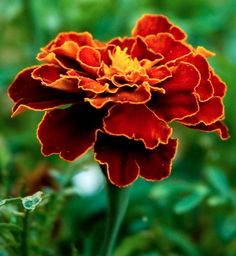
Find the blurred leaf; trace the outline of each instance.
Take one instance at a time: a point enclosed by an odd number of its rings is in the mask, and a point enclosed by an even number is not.
[[[0,206],[4,205],[7,201],[6,199],[2,199],[4,200],[0,200]]]
[[[161,226],[161,228],[163,232],[163,236],[170,240],[173,245],[177,245],[179,247],[183,250],[184,254],[180,254],[183,255],[200,256],[200,254],[197,247],[192,243],[188,236],[187,236],[182,232],[177,230],[177,231],[172,228],[170,228],[166,226]]]
[[[219,169],[215,167],[207,167],[205,172],[208,180],[213,187],[224,197],[228,197],[229,193],[229,186],[228,181],[224,173]]]
[[[236,238],[236,216],[230,216],[221,221],[218,226],[218,231],[221,238],[226,241],[229,241]]]
[[[1,0],[0,2],[0,6],[1,14],[0,21],[2,20],[6,22],[10,22],[13,19],[20,13],[21,9],[21,1],[17,0],[11,0],[11,4],[10,5],[8,0]]]
[[[39,205],[42,200],[42,198],[43,192],[39,191],[40,192],[37,192],[31,196],[28,196],[21,199],[22,201],[23,207],[28,210],[33,210],[35,209],[37,205]]]
[[[117,248],[114,253],[114,256],[120,256],[141,255],[140,252],[143,251],[149,247],[151,242],[154,238],[153,233],[149,231],[143,231],[131,236],[127,236]],[[139,251],[139,255],[138,253]]]
[[[201,204],[201,203],[205,197],[207,193],[207,190],[201,192],[197,191],[196,191],[189,195],[184,197],[184,198],[179,201],[174,205],[174,209],[175,213],[180,214],[182,214],[192,210],[196,207]]]
[[[217,196],[213,196],[209,198],[208,198],[207,202],[209,206],[212,206],[213,207],[222,205],[226,203],[226,199],[222,197]]]
[[[11,230],[16,231],[20,231],[21,229],[19,226],[11,223],[0,223],[0,230],[3,229]]]
[[[163,181],[160,183],[155,184],[152,189],[150,195],[151,198],[156,199],[161,199],[169,197],[174,196],[177,194],[188,192],[191,192],[193,187],[190,183],[182,181],[173,180],[171,181]]]
[[[9,254],[4,250],[0,248],[0,256],[9,256]]]

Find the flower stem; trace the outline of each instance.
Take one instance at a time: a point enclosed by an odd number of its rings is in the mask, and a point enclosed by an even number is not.
[[[129,189],[128,187],[124,188],[120,188],[115,186],[112,184],[107,179],[107,192],[108,206],[107,219],[105,235],[104,241],[102,246],[100,252],[99,256],[111,256],[121,224],[123,220],[128,204],[129,196]]]
[[[23,256],[27,256],[29,255],[28,248],[28,225],[29,215],[29,211],[27,210],[25,210],[25,214],[22,221],[23,221],[22,225],[23,227],[22,231],[21,244],[21,255]]]

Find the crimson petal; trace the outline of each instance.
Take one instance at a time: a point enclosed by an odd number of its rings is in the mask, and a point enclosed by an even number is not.
[[[107,135],[102,133],[98,133],[96,142],[94,148],[95,155],[95,159],[101,164],[105,164],[107,168],[107,174],[110,181],[117,186],[121,187],[123,186],[127,186],[133,182],[138,178],[139,172],[139,168],[135,160],[136,144],[132,144],[127,138],[122,137],[118,137]]]
[[[95,159],[101,164],[106,166],[107,170],[107,174],[110,181],[117,186],[121,187],[129,185],[137,179],[139,175],[148,180],[160,180],[166,177],[170,174],[171,164],[176,152],[177,140],[169,140],[168,144],[159,146],[153,150],[147,149],[144,147],[143,143],[136,141],[131,140],[124,137],[112,136],[102,133],[98,133],[97,140],[94,147]]]
[[[132,35],[135,36],[139,35],[144,37],[151,34],[155,34],[155,35],[162,32],[167,32],[173,35],[176,39],[181,40],[186,38],[186,36],[184,32],[178,27],[173,25],[166,17],[159,15],[154,15],[148,14],[150,15],[145,15],[138,20],[133,30],[132,31]]]
[[[68,92],[79,92],[79,90],[77,84],[77,80],[72,77],[67,76],[66,74],[66,70],[58,66],[51,64],[45,64],[40,66],[33,71],[31,75],[33,79],[39,80],[42,84],[50,87]]]
[[[195,129],[200,130],[206,132],[215,132],[219,135],[222,140],[226,140],[230,138],[229,131],[228,132],[228,128],[222,121],[218,121],[210,125],[205,125],[204,123],[200,123],[196,125],[190,126],[192,125],[185,125],[188,127],[192,129]]]
[[[171,36],[170,34],[166,33],[160,33],[162,34],[146,36],[145,41],[150,48],[155,52],[162,55],[164,58],[159,61],[159,64],[164,64],[170,61],[176,60],[176,59],[181,57],[191,52],[191,50],[184,42],[178,41]]]
[[[210,73],[211,82],[214,90],[214,96],[217,96],[224,97],[224,96],[226,92],[226,87],[225,83],[221,80],[219,76],[217,76],[212,70]]]
[[[163,58],[161,54],[155,52],[149,49],[147,45],[142,38],[138,37],[137,38],[132,48],[131,53],[131,57],[133,58],[137,58],[139,60],[147,59],[153,61],[155,60],[157,62],[159,58],[161,60]]]
[[[126,102],[133,104],[141,104],[145,103],[150,100],[151,96],[151,94],[149,90],[148,85],[144,82],[143,84],[133,90],[134,91],[129,90],[121,89],[115,94],[111,94],[97,95],[93,98],[85,98],[85,101],[89,102],[93,107],[97,108],[101,108],[109,102],[120,103],[128,103]]]
[[[209,99],[213,96],[213,88],[212,84],[210,80],[210,70],[209,65],[206,59],[203,55],[197,54],[196,55],[192,53],[190,54],[185,56],[175,61],[175,65],[180,62],[182,61],[193,64],[196,67],[200,74],[201,79],[199,84],[196,88],[196,92],[199,96],[199,100],[201,101],[205,101]]]
[[[90,74],[96,77],[99,69],[99,67],[101,64],[101,56],[99,51],[94,48],[88,46],[85,46],[81,47],[78,53],[77,59],[83,69]]]
[[[8,91],[10,97],[15,103],[13,110],[13,115],[18,114],[26,109],[43,110],[51,109],[65,104],[72,103],[76,101],[79,102],[80,98],[79,94],[73,94],[69,93],[42,85],[40,81],[32,78],[31,76],[32,72],[39,66],[35,66],[26,69],[20,72],[11,85]]]
[[[172,129],[165,122],[161,120],[149,109],[144,105],[122,104],[114,107],[110,109],[108,116],[104,118],[104,128],[106,132],[112,135],[122,135],[128,137],[129,139],[142,140],[146,148],[152,149],[156,147],[161,143],[166,144],[172,132]]]
[[[97,129],[102,125],[102,118],[105,112],[97,110],[93,108],[88,104],[81,105],[75,105],[69,108],[65,109],[59,109],[46,113],[44,117],[39,125],[38,130],[38,138],[41,144],[42,148],[42,152],[44,155],[59,154],[61,158],[66,159],[64,160],[72,161],[79,157],[85,153],[94,145],[96,134]]]
[[[213,97],[208,100],[203,102],[199,102],[199,110],[195,115],[186,118],[181,121],[184,124],[195,125],[201,122],[205,124],[205,125],[209,125],[214,123],[219,120],[224,116],[224,106],[221,98],[219,97]]]
[[[174,158],[176,153],[178,141],[175,139],[170,139],[167,145],[160,144],[155,150],[146,150],[140,153],[136,160],[139,166],[140,170],[140,176],[147,180],[154,181],[161,180],[169,176],[171,171],[172,161]]]
[[[199,109],[197,98],[194,92],[195,88],[198,84],[200,78],[199,73],[193,65],[187,63],[181,62],[178,66],[173,72],[173,77],[169,81],[168,79],[158,85],[166,90],[166,94],[158,94],[154,95],[149,105],[152,110],[157,114],[157,116],[166,121],[180,120],[188,116],[195,114]]]

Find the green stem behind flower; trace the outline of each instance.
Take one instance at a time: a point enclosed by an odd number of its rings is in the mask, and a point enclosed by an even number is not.
[[[128,205],[129,193],[129,189],[128,187],[124,188],[120,188],[115,186],[111,184],[109,180],[107,180],[107,190],[108,206],[107,227],[106,225],[105,237],[99,256],[111,256],[121,224],[125,214]]]

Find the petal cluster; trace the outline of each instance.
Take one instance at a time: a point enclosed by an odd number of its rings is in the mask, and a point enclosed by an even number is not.
[[[207,132],[216,132],[222,140],[228,138],[228,131],[223,122],[224,116],[223,98],[226,91],[226,87],[223,81],[217,76],[206,59],[214,54],[201,47],[194,48],[187,43],[185,33],[178,27],[172,24],[166,17],[158,15],[145,15],[137,21],[130,37],[115,38],[108,42],[101,42],[94,39],[88,32],[78,33],[73,32],[61,33],[52,41],[42,49],[37,58],[42,64],[24,69],[16,77],[9,89],[9,96],[14,101],[13,112],[13,117],[28,109],[46,112],[38,127],[37,135],[42,147],[43,155],[59,154],[64,160],[73,161],[93,147],[95,160],[100,164],[106,166],[108,179],[117,186],[127,186],[133,182],[140,176],[147,180],[161,180],[170,174],[172,162],[175,157],[178,141],[172,138],[171,122],[177,122],[189,128],[201,130]]]

